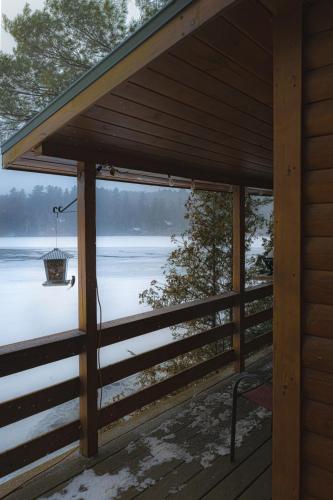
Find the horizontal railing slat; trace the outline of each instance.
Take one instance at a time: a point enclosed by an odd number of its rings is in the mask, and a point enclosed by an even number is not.
[[[234,323],[228,323],[193,336],[173,342],[155,349],[104,367],[101,371],[103,375],[97,379],[100,386],[100,381],[105,385],[115,382],[177,356],[232,335],[235,329]],[[71,400],[79,396],[80,388],[80,379],[77,377],[72,379],[9,401],[0,404],[0,427],[4,426],[23,419]]]
[[[227,292],[227,293],[205,299],[196,300],[185,304],[176,305],[157,310],[150,311],[136,315],[114,320],[107,323],[103,323],[101,346],[105,346],[168,327],[184,322],[208,315],[214,312],[221,311],[232,307],[237,302],[239,295],[235,292]]]
[[[62,427],[49,432],[7,451],[0,454],[0,477],[4,477],[12,472],[25,466],[78,440],[80,436],[80,422],[77,420]]]
[[[227,324],[216,327],[204,332],[165,345],[155,349],[121,361],[103,368],[102,373],[103,386],[109,384],[156,365],[173,358],[209,344],[216,341],[232,335],[235,331],[235,327],[233,323],[227,323]]]
[[[171,326],[229,308],[237,303],[238,297],[237,292],[227,292],[226,294],[186,303],[127,317],[111,321],[103,324],[101,343],[102,347],[167,327]],[[85,341],[85,333],[78,330],[70,331],[33,339],[0,347],[0,377],[6,376],[39,366],[77,355],[84,349]],[[273,285],[264,284],[246,289],[245,294],[245,301],[247,302],[269,296],[273,291]]]
[[[134,394],[124,398],[119,401],[101,409],[99,412],[99,429],[110,423],[137,410],[158,399],[171,393],[208,374],[213,371],[221,368],[235,359],[234,350],[229,350],[215,357],[196,365],[181,372],[158,383],[148,387]]]
[[[183,322],[233,306],[238,297],[237,293],[229,292],[219,296],[164,308],[160,310],[156,310],[111,321],[103,324],[101,347]],[[5,376],[63,359],[79,354],[83,350],[85,341],[85,333],[78,330],[70,331],[33,339],[0,347],[0,377]]]
[[[31,416],[71,400],[79,396],[80,390],[80,381],[79,377],[77,377],[54,385],[2,403],[0,403],[0,427],[2,427]]]
[[[42,337],[12,344],[0,347],[0,377],[6,376],[39,366],[77,355],[83,350],[85,341],[85,334],[77,330],[70,331]]]
[[[246,303],[254,300],[258,300],[264,298],[273,294],[273,284],[261,284],[263,285],[258,285],[246,288],[245,291],[245,301]]]
[[[273,315],[273,308],[269,308],[259,312],[246,316],[244,320],[245,328],[246,329],[272,319]]]
[[[257,336],[253,339],[245,343],[244,350],[246,355],[261,348],[268,344],[271,344],[273,336],[272,337],[272,332],[268,332]]]

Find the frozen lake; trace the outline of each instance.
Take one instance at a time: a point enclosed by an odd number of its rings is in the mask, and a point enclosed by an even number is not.
[[[0,302],[1,306],[0,323],[0,345],[21,341],[67,330],[77,327],[77,283],[70,291],[65,287],[42,287],[45,280],[44,267],[40,257],[54,247],[54,238],[17,238],[0,238]],[[98,283],[103,312],[103,321],[109,320],[141,312],[148,308],[139,304],[139,293],[149,286],[152,279],[163,280],[161,269],[172,247],[170,237],[148,236],[97,237],[97,267]],[[32,391],[37,390],[78,375],[78,358],[71,358],[3,378],[0,387],[0,401],[4,401]],[[78,401],[75,400],[6,427],[0,430],[0,451],[13,447],[40,434],[78,418]],[[131,356],[131,352],[137,354],[169,342],[172,337],[168,329],[164,329],[102,349],[101,357],[102,366]],[[103,389],[103,405],[110,403],[117,394],[125,395],[136,390],[136,378],[132,377]],[[57,245],[74,256],[69,263],[68,276],[77,275],[76,237],[61,237]],[[253,254],[261,251],[261,241],[257,240],[252,250]]]
[[[65,287],[45,287],[41,286],[45,279],[44,266],[40,257],[54,246],[54,238],[0,238],[0,271],[1,275],[0,292],[1,307],[0,324],[0,345],[24,340],[63,331],[77,327],[77,284],[70,291]],[[147,287],[152,279],[161,279],[161,269],[171,248],[170,237],[124,236],[126,237],[98,237],[97,242],[97,265],[98,283],[103,311],[103,321],[137,313],[145,309],[138,302],[138,294]],[[68,276],[77,275],[77,254],[75,237],[64,237],[59,239],[58,246],[73,255],[69,262]]]
[[[0,302],[1,306],[0,323],[0,345],[21,341],[67,330],[77,327],[77,283],[71,290],[64,287],[42,287],[45,278],[44,267],[40,257],[54,246],[54,238],[36,238],[0,238]],[[103,321],[137,313],[148,309],[139,303],[139,293],[149,286],[152,279],[162,279],[161,269],[171,248],[170,237],[126,236],[124,237],[98,237],[97,242],[97,266],[98,282],[103,314]],[[71,358],[3,378],[0,387],[0,401],[4,401],[78,375],[78,358]],[[0,450],[7,449],[78,417],[78,402],[74,401],[57,407],[0,430]],[[139,353],[172,340],[170,332],[166,329],[102,349],[101,356],[102,365],[131,356],[129,351]],[[103,390],[103,404],[109,403],[116,394],[127,394],[135,389],[135,377],[115,384]],[[77,253],[75,237],[62,237],[57,245],[72,254],[73,258],[69,262],[68,276],[77,275]]]

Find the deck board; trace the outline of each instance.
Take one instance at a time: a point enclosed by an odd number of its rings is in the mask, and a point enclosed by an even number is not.
[[[271,487],[272,479],[272,465],[266,468],[262,474],[238,497],[238,500],[256,500],[261,499],[270,500],[272,496],[272,485]]]
[[[119,436],[114,437],[103,445],[98,456],[92,459],[74,456],[38,476],[7,496],[7,500],[28,500],[45,498],[60,499],[75,498],[94,498],[94,488],[101,488],[107,481],[106,496],[98,498],[117,498],[123,500],[138,498],[142,500],[171,498],[183,500],[204,498],[213,499],[269,500],[271,496],[270,466],[271,462],[271,421],[269,413],[256,407],[252,402],[242,399],[239,405],[239,421],[244,433],[241,444],[236,450],[236,460],[232,464],[228,453],[230,432],[231,392],[234,376],[221,380],[217,374],[211,378],[211,384],[201,382],[192,387],[186,400],[177,403],[177,396],[168,397],[168,407],[164,407],[165,402],[158,403],[160,413],[150,418],[148,413],[146,420]],[[268,373],[271,368],[271,358],[266,356],[252,365],[248,370]]]
[[[271,439],[261,446],[241,464],[232,471],[227,477],[220,481],[216,487],[211,490],[208,494],[203,497],[206,500],[225,500],[236,499],[246,490],[253,480],[261,475],[271,460],[272,451],[271,446]],[[263,496],[258,497],[263,500]]]
[[[228,455],[217,458],[213,463],[211,467],[203,468],[184,484],[176,495],[173,495],[173,499],[179,500],[189,498],[194,499],[204,498],[208,493],[216,488],[222,483],[228,480],[242,464],[246,470],[248,461],[258,445],[258,443],[263,444],[270,441],[269,434],[269,427],[267,424],[266,428],[261,431],[253,433],[241,449],[237,450],[237,454],[235,462],[231,463]],[[226,498],[230,500],[237,497],[229,496],[224,497],[216,495],[216,498]],[[183,476],[180,473],[180,478]],[[250,483],[253,478],[251,477]]]

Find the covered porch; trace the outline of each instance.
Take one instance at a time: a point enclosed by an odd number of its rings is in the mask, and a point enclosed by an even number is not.
[[[2,147],[4,168],[77,176],[78,197],[79,329],[0,348],[0,377],[78,355],[81,363],[77,378],[0,404],[0,425],[5,426],[75,398],[80,397],[80,418],[0,455],[0,475],[5,476],[79,440],[82,462],[102,471],[114,452],[99,446],[98,430],[227,365],[237,374],[248,368],[249,355],[274,341],[273,391],[274,395],[272,494],[274,499],[318,498],[328,500],[333,480],[332,385],[333,338],[332,234],[332,113],[333,17],[331,1],[243,0],[174,0],[159,14],[46,108]],[[233,192],[233,242],[232,289],[227,293],[105,323],[98,329],[96,300],[96,179],[186,187]],[[185,488],[201,488],[198,497],[221,498],[221,491],[233,491],[228,498],[270,498],[269,478],[270,470],[269,434],[256,430],[256,423],[235,465],[230,466],[227,457],[221,459],[221,467],[194,471],[196,460],[179,466],[192,470],[183,490],[171,490],[182,486],[172,470],[149,484],[147,475],[147,496],[157,489],[186,499]],[[245,194],[271,194],[274,180],[275,213],[274,304],[249,315],[248,303],[273,296],[273,283],[245,287]],[[233,311],[228,322],[206,331],[98,370],[97,349],[223,310]],[[98,388],[226,337],[228,348],[216,356],[105,407],[98,408]],[[249,341],[245,330],[270,320],[274,316],[274,328]],[[145,460],[142,447],[126,454],[120,445],[119,453],[132,463],[138,451],[136,465]],[[175,427],[176,444],[185,439],[190,428],[183,420],[184,430]],[[42,492],[47,494],[67,480],[63,477]],[[239,474],[245,472],[248,482],[239,482]],[[198,434],[195,446],[199,446],[203,436]],[[218,394],[225,390],[221,380]]]

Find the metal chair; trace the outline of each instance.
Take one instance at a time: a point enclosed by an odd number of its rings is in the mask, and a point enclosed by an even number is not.
[[[236,432],[237,408],[238,396],[242,396],[260,406],[272,411],[273,407],[272,400],[272,383],[263,376],[259,374],[255,374],[245,373],[238,378],[233,387],[232,402],[231,432],[230,451],[230,460],[234,462],[235,456],[235,444]],[[258,384],[241,392],[238,391],[240,383],[245,380],[256,380]]]

